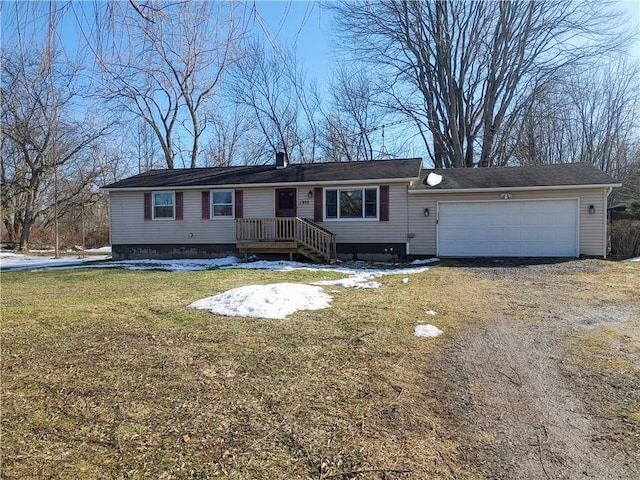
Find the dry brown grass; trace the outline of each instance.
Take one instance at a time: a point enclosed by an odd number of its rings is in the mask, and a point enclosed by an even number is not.
[[[413,277],[404,285],[398,276],[384,277],[378,290],[339,290],[330,309],[297,313],[286,321],[223,317],[184,308],[189,302],[239,285],[288,281],[308,282],[333,275],[309,272],[281,273],[237,270],[178,273],[108,270],[79,270],[35,273],[4,273],[2,277],[3,338],[2,345],[2,478],[270,478],[452,478],[462,472],[457,463],[458,447],[441,433],[436,399],[425,386],[430,371],[434,347],[446,339],[420,340],[411,335],[418,320],[432,321],[447,331],[456,331],[466,319],[450,315],[452,305],[439,294],[437,269]],[[435,319],[424,314],[430,307],[441,313]]]
[[[298,271],[285,273],[245,270],[221,270],[185,273],[84,270],[2,273],[2,478],[155,478],[316,479],[485,478],[474,449],[489,445],[494,432],[483,432],[467,422],[469,399],[481,398],[472,378],[467,378],[458,358],[458,338],[483,329],[506,311],[510,319],[544,331],[545,315],[559,310],[566,295],[607,312],[621,301],[627,306],[640,290],[639,271],[603,262],[597,273],[573,273],[550,279],[550,286],[526,278],[520,286],[464,268],[439,267],[401,282],[402,276],[383,276],[381,289],[359,290],[325,287],[335,295],[331,309],[300,312],[283,321],[224,317],[185,308],[192,301],[241,285],[280,282],[307,282],[340,276],[323,272]],[[614,421],[638,422],[638,396],[624,387],[637,385],[637,343],[629,339],[638,332],[638,322],[631,319],[623,325],[576,326],[563,345],[563,364],[582,392],[594,392],[586,401],[603,402]],[[446,334],[430,341],[412,336],[418,321],[437,324]],[[424,313],[433,308],[436,317]]]

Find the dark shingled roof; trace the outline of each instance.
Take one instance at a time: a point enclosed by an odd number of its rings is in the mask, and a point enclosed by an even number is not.
[[[429,170],[424,170],[418,183],[414,184],[413,188],[420,190],[434,190],[501,188],[538,187],[551,186],[555,187],[566,186],[597,185],[615,185],[619,183],[606,173],[589,163],[569,163],[565,164],[540,165],[516,167],[470,168],[464,168]],[[441,184],[430,186],[426,183],[427,176],[432,172],[442,176]]]
[[[412,159],[405,159],[334,163],[292,164],[282,169],[276,169],[274,165],[239,167],[219,167],[209,168],[153,170],[104,186],[104,189],[154,188],[163,187],[187,187],[229,185],[271,184],[292,183],[404,179],[419,179],[422,161],[419,157]]]

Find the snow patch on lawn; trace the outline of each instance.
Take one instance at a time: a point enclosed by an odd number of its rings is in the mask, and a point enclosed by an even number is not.
[[[254,285],[237,288],[193,303],[188,307],[205,309],[217,314],[231,316],[244,316],[281,319],[298,310],[314,310],[328,307],[333,297],[323,291],[322,286],[329,286],[347,288],[378,288],[382,285],[372,279],[386,275],[407,275],[421,273],[430,269],[427,267],[377,269],[334,267],[283,261],[270,262],[266,261],[236,264],[222,268],[253,268],[284,272],[298,269],[345,273],[346,278],[335,280],[323,280],[314,282],[310,285],[303,284],[283,283],[258,286]]]
[[[441,335],[444,332],[432,324],[425,324],[416,326],[414,332],[414,336],[418,337],[431,338]]]
[[[249,285],[232,289],[220,294],[193,302],[188,308],[208,310],[215,314],[234,316],[253,317],[271,319],[285,319],[289,315],[299,310],[317,310],[330,307],[332,297],[324,292],[322,287],[302,284],[286,283],[278,283],[269,285]]]

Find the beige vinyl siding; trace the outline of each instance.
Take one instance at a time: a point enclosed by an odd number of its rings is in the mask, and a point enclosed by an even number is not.
[[[247,188],[243,189],[243,201],[244,207],[243,216],[246,218],[252,218],[275,217],[275,189],[272,187],[258,187],[256,188]]]
[[[586,192],[580,196],[580,253],[585,255],[602,256],[606,256],[606,221],[607,209],[605,188]],[[589,214],[589,205],[595,206],[595,214]]]
[[[276,187],[250,187],[244,189],[244,218],[252,218],[275,217],[275,193]],[[301,187],[297,189],[297,216],[303,218],[313,219],[314,203],[313,198],[309,199],[308,194],[309,190],[313,192],[313,188],[307,188]],[[281,187],[285,189],[291,187]]]
[[[110,202],[111,242],[115,245],[138,244],[221,244],[236,243],[235,219],[218,219],[206,220],[202,219],[202,190],[188,190],[183,192],[183,220],[144,220],[144,192],[126,192],[110,191]]]
[[[436,198],[433,196],[409,194],[408,211],[408,226],[409,234],[414,236],[409,241],[409,253],[412,255],[423,255],[434,256],[436,252]],[[429,216],[425,218],[424,213],[425,208],[429,208]]]
[[[534,191],[520,191],[507,189],[512,195],[511,200],[529,200],[579,198],[579,253],[583,255],[605,256],[606,241],[604,232],[606,217],[606,196],[604,188],[577,189]],[[437,194],[431,193],[411,193],[409,200],[409,231],[415,233],[415,237],[411,242],[411,254],[418,255],[434,255],[436,251],[436,201],[456,201],[495,200],[499,199],[500,192],[474,193],[450,193],[438,192]],[[425,218],[423,214],[424,208],[430,208],[431,215]],[[595,205],[595,214],[589,214],[589,205]]]
[[[201,218],[201,201],[202,190],[185,190],[183,194],[183,220],[144,220],[144,192],[110,192],[111,224],[111,240],[113,245],[138,244],[195,244],[236,243],[235,219],[218,219],[206,220]],[[337,242],[344,243],[405,243],[407,239],[407,188],[405,184],[391,184],[389,190],[389,211],[390,221],[384,222],[373,220],[334,220],[318,223],[337,235]],[[243,189],[243,214],[244,218],[259,217],[273,217],[275,213],[275,187],[249,187]],[[314,198],[308,198],[308,192],[313,191],[313,187],[299,187],[297,193],[298,217],[314,219]],[[358,187],[379,186],[377,183],[365,185],[353,185]]]

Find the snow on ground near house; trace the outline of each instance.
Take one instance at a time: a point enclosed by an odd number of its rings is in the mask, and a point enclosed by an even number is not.
[[[429,338],[436,337],[444,333],[438,328],[433,325],[426,324],[424,325],[420,325],[416,326],[414,332],[414,336],[419,337]]]
[[[94,248],[86,249],[85,252],[93,254],[94,253],[100,253],[111,254],[111,246],[104,246],[106,247]]]
[[[0,269],[9,270],[35,270],[64,267],[67,268],[79,266],[87,267],[91,262],[102,261],[111,258],[107,255],[93,255],[89,257],[82,258],[78,257],[62,257],[58,258],[43,256],[34,256],[5,252],[0,252]]]
[[[640,257],[635,257],[637,258],[632,258],[628,260],[631,261],[635,261],[633,262],[637,261],[640,261]]]
[[[237,288],[192,303],[189,307],[209,310],[213,313],[231,316],[244,316],[274,319],[281,319],[298,310],[313,310],[330,307],[332,296],[324,292],[322,286],[330,286],[348,288],[378,288],[382,285],[373,279],[387,275],[410,275],[424,272],[431,268],[426,266],[402,268],[392,265],[381,268],[371,268],[365,264],[361,267],[333,266],[286,261],[261,261],[242,263],[240,259],[234,256],[216,259],[103,261],[95,264],[95,260],[107,260],[107,256],[94,256],[86,258],[66,258],[57,259],[29,256],[0,252],[0,267],[7,270],[40,270],[58,268],[122,268],[134,270],[160,270],[181,272],[219,268],[258,269],[284,272],[302,269],[316,271],[336,272],[344,274],[346,279],[317,281],[310,284],[279,283],[268,285],[251,285]]]
[[[158,270],[182,272],[214,269],[238,263],[240,259],[234,256],[212,259],[157,260],[150,259],[146,260],[108,261],[110,257],[106,255],[93,255],[84,258],[64,257],[57,259],[51,257],[23,255],[11,253],[0,252],[0,269],[7,270],[37,270],[83,268],[122,268],[132,270]]]
[[[324,292],[322,288],[318,286],[290,283],[278,283],[267,285],[249,285],[232,289],[217,295],[199,300],[190,304],[189,308],[208,310],[215,314],[234,316],[253,317],[271,319],[284,319],[290,314],[300,310],[317,310],[330,307],[332,297]]]
[[[434,258],[424,259],[417,259],[411,262],[412,265],[423,265],[432,263],[440,261],[439,260],[439,258],[433,257]]]
[[[362,273],[361,280],[368,280],[377,276],[393,274],[412,274],[422,272],[428,268],[397,268],[392,265],[386,268],[379,269],[371,268],[365,264],[361,267],[353,267],[333,266],[287,261],[259,261],[243,263],[240,258],[233,256],[211,259],[191,259],[157,260],[153,259],[137,260],[105,261],[110,259],[108,255],[94,255],[84,258],[67,256],[56,259],[52,257],[25,255],[0,251],[0,269],[13,270],[67,268],[121,268],[135,270],[160,270],[182,272],[222,268],[233,268],[262,269],[276,271],[292,271],[298,269],[306,269],[314,271],[326,271],[339,272],[351,276]],[[107,252],[108,246],[103,249],[87,250],[92,253]],[[343,286],[357,286],[353,284],[362,282],[345,282]],[[432,263],[438,259],[430,259],[424,262]]]
[[[222,257],[224,258],[206,259],[152,260],[131,260],[110,262],[104,266],[113,267],[117,267],[132,270],[163,270],[177,272],[200,271],[224,267],[237,264],[241,260],[234,256]]]

